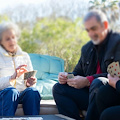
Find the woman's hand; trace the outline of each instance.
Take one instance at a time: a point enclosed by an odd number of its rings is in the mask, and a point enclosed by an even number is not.
[[[17,68],[16,69],[15,73],[11,76],[10,82],[11,81],[19,77],[24,73],[28,71],[27,70],[25,67],[27,67],[27,65],[21,65]]]
[[[111,76],[109,73],[108,76],[109,82],[108,82],[110,86],[113,86],[111,87],[116,88],[116,84],[118,80],[119,82],[120,78],[117,76]]]
[[[37,80],[35,77],[30,77],[32,78],[28,78],[26,81],[26,86],[29,87],[34,86],[32,85],[36,84]]]

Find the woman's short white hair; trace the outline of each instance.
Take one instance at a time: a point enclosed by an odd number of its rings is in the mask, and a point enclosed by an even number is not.
[[[0,42],[2,40],[2,36],[3,32],[7,31],[8,30],[14,30],[16,35],[17,39],[18,40],[20,36],[20,29],[19,28],[15,23],[11,22],[3,22],[1,23],[0,24]]]

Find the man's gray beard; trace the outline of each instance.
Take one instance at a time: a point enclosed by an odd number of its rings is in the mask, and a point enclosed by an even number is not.
[[[94,45],[99,45],[100,44],[100,40],[95,40],[97,41],[91,40],[92,41]]]

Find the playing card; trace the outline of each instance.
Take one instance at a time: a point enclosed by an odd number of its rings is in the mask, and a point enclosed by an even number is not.
[[[35,74],[36,76],[37,70],[32,70],[34,71],[31,71],[24,73],[24,80],[25,80],[32,77],[33,76],[34,78]]]
[[[28,120],[43,120],[43,118],[41,117],[29,117]]]
[[[113,62],[109,65],[108,66],[107,70],[110,75],[113,76],[114,76],[114,74],[113,70],[114,72],[113,67],[115,64],[115,62]]]
[[[2,120],[30,120],[27,118],[23,118],[19,117],[21,118],[2,118]]]
[[[120,77],[120,69],[119,62],[114,62],[110,64],[107,69],[108,73],[113,76],[115,75],[119,77]]]
[[[68,74],[67,78],[69,79],[74,78],[74,75],[72,74]]]
[[[119,77],[120,75],[120,69],[119,62],[115,62],[115,64],[114,64],[112,69],[113,69],[114,76],[115,75]]]

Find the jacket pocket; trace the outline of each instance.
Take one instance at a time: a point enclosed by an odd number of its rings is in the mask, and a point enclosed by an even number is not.
[[[114,57],[115,59],[114,55],[111,55],[111,56],[105,59],[104,62],[106,65],[107,67],[110,63],[114,62]]]
[[[119,61],[120,63],[120,51],[117,51],[115,54],[114,60],[117,61]]]
[[[89,60],[86,60],[83,62],[83,66],[82,67],[85,74],[87,73],[90,63],[90,61]]]

